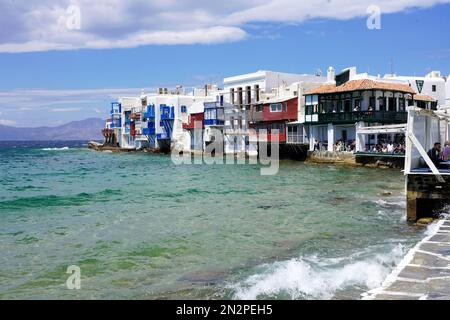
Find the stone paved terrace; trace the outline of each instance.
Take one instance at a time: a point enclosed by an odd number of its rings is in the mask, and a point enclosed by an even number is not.
[[[362,298],[369,300],[412,300],[416,299],[429,300],[450,300],[450,214],[446,219],[438,221],[434,232],[423,240],[414,248],[409,252],[398,266],[384,282],[380,288],[375,289],[363,294]]]

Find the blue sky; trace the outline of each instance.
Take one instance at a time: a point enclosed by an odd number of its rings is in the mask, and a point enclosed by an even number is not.
[[[395,73],[406,75],[423,75],[431,70],[439,70],[446,76],[450,74],[450,18],[450,4],[439,4],[435,1],[396,1],[396,7],[384,1],[372,1],[352,7],[355,1],[343,0],[325,1],[324,8],[287,1],[252,0],[245,8],[232,1],[227,7],[223,4],[185,4],[181,11],[192,10],[192,15],[182,13],[174,0],[171,7],[155,0],[151,9],[143,8],[144,2],[137,0],[135,8],[117,6],[119,11],[110,13],[116,16],[122,13],[130,22],[112,19],[109,24],[94,23],[95,9],[104,12],[110,7],[89,8],[80,3],[81,12],[81,28],[74,37],[71,33],[61,34],[52,23],[61,13],[53,6],[43,7],[33,13],[39,23],[29,26],[20,16],[23,12],[13,6],[14,2],[0,5],[4,11],[12,15],[0,23],[0,29],[9,28],[10,32],[0,32],[0,124],[24,126],[56,125],[89,117],[107,117],[108,103],[120,95],[139,94],[140,90],[175,85],[195,86],[210,82],[220,83],[222,77],[264,69],[298,73],[312,73],[318,69],[325,70],[332,65],[338,70],[355,65],[359,71],[382,75],[390,72],[392,60]],[[369,15],[365,10],[369,4],[378,4],[381,11],[381,30],[369,30],[365,24]],[[152,19],[135,29],[135,19],[147,9]],[[46,1],[63,5],[71,5],[63,1]],[[47,17],[44,8],[51,8]],[[160,18],[167,23],[155,23]],[[272,9],[275,14],[267,15]]]

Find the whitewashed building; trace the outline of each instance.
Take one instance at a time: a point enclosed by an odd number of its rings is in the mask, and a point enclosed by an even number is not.
[[[254,136],[250,137],[249,132],[250,111],[253,106],[262,99],[263,96],[277,95],[282,89],[288,87],[297,82],[325,82],[325,78],[317,75],[308,75],[294,74],[270,71],[257,71],[257,72],[224,78],[224,97],[227,104],[224,109],[225,118],[224,131],[224,153],[229,154],[256,156],[258,152],[256,145],[253,141]],[[296,96],[299,92],[291,92]]]
[[[448,106],[450,106],[450,74],[446,79],[445,87],[446,97],[445,105]]]
[[[444,105],[446,98],[446,79],[442,76],[440,71],[432,71],[424,76],[411,76],[389,75],[385,75],[383,79],[395,81],[398,81],[402,83],[407,83],[419,94],[427,95],[433,97],[436,101],[438,105]]]
[[[128,149],[153,148],[169,152],[173,147],[182,150],[186,149],[185,145],[191,142],[186,140],[186,136],[183,127],[183,122],[188,121],[187,114],[187,110],[193,105],[200,104],[201,106],[204,102],[214,100],[215,96],[208,95],[207,89],[195,89],[191,92],[187,93],[181,87],[177,87],[177,89],[173,91],[163,88],[159,89],[156,94],[149,94],[143,93],[139,96],[135,97],[123,97],[119,98],[117,104],[120,108],[120,122],[119,137],[118,141],[121,148]]]

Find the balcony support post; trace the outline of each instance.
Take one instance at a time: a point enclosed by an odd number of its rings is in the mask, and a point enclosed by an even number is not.
[[[328,148],[327,150],[331,152],[334,151],[335,135],[335,126],[331,123],[329,123],[328,126]]]
[[[358,130],[361,128],[365,127],[365,126],[364,122],[361,121],[356,124],[356,142],[355,140],[356,148],[356,152],[361,152],[365,151],[366,141],[366,135],[364,134],[358,133]]]

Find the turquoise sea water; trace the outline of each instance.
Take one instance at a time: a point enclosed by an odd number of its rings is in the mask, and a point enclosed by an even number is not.
[[[231,298],[236,299],[354,299],[367,289],[378,286],[410,247],[423,237],[423,231],[405,222],[404,179],[400,171],[305,164],[292,161],[282,161],[278,175],[261,177],[258,165],[174,165],[169,156],[145,154],[113,154],[88,151],[83,144],[56,143],[25,144],[12,143],[0,146],[0,298],[125,299]],[[67,269],[71,264],[81,267],[81,290],[66,289]]]

